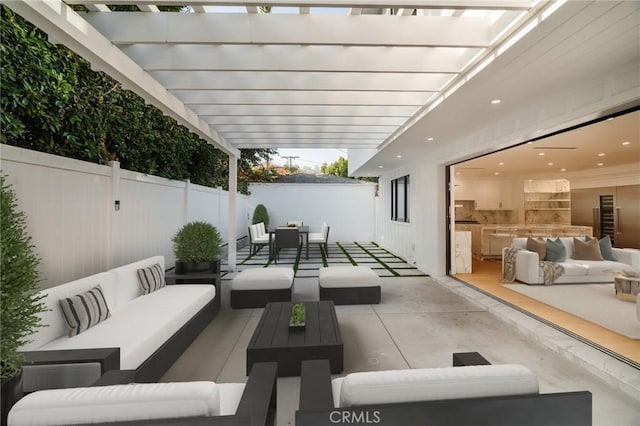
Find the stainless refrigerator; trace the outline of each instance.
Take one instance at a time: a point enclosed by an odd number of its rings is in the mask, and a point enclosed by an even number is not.
[[[579,189],[571,191],[571,225],[588,226],[593,227],[594,237],[601,238],[609,234],[614,247],[640,249],[640,185]]]

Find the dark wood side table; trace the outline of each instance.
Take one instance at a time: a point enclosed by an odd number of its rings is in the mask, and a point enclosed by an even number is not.
[[[247,375],[254,363],[274,361],[278,362],[278,376],[300,376],[302,360],[329,359],[332,373],[336,374],[343,371],[343,343],[333,301],[321,301],[319,302],[305,302],[306,312],[306,322],[304,330],[289,331],[290,314],[294,302],[276,302],[267,304],[254,333],[247,348]]]

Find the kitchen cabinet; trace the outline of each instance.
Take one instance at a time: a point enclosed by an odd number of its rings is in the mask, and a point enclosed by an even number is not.
[[[455,198],[461,200],[475,200],[475,210],[482,210],[513,209],[513,185],[511,180],[483,179],[464,179],[456,181],[455,192]]]
[[[563,179],[561,180],[549,180],[529,181],[525,182],[524,193],[524,206],[525,222],[533,224],[552,223],[571,224],[571,205],[572,199],[568,181]]]

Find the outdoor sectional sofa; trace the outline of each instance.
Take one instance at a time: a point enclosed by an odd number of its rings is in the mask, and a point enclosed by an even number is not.
[[[216,285],[204,284],[184,284],[168,285],[143,295],[137,271],[155,266],[163,282],[165,264],[163,255],[149,258],[41,291],[45,295],[42,301],[48,309],[40,315],[44,325],[28,338],[30,342],[20,349],[35,365],[26,364],[25,369],[25,381],[29,391],[48,388],[77,386],[90,384],[99,376],[112,369],[135,370],[135,382],[156,382],[215,316],[220,309],[220,292]],[[99,284],[110,312],[109,317],[75,336],[69,338],[69,330],[59,301],[88,291]],[[70,371],[87,365],[95,365],[99,369],[88,376],[82,372],[77,380],[69,382]],[[68,383],[53,383],[66,379]],[[57,367],[64,372],[56,374]]]
[[[640,250],[630,249],[612,248],[612,254],[618,261],[606,260],[579,260],[573,259],[574,249],[573,237],[561,237],[560,240],[565,247],[566,259],[561,262],[556,262],[564,268],[564,274],[554,280],[552,284],[572,283],[614,283],[614,272],[630,269],[640,269]],[[543,268],[540,262],[542,260],[537,252],[527,250],[527,238],[513,238],[511,247],[519,250],[515,255],[515,279],[528,285],[540,285],[545,284]],[[507,253],[507,247],[503,251],[503,271],[508,257]]]
[[[74,424],[109,425],[184,425],[188,424],[238,426],[273,426],[276,417],[277,363],[255,363],[246,383],[218,383],[207,381],[132,384],[127,370],[111,370],[91,387],[45,390],[34,392],[17,402],[10,411],[8,418],[8,426],[30,425],[34,426]]]
[[[515,364],[490,365],[480,354],[472,353],[454,354],[454,367],[377,371],[350,374],[332,380],[328,360],[305,361],[302,365],[299,409],[296,413],[296,426],[315,426],[347,423],[414,426],[484,425],[501,426],[525,425],[534,426],[560,425],[567,426],[588,426],[592,424],[592,394],[586,391],[539,394],[537,376],[524,366]]]

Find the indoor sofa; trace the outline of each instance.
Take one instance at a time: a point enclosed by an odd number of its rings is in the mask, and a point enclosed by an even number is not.
[[[147,294],[143,293],[138,271],[156,271],[158,283],[164,284],[164,256],[155,256],[41,291],[47,311],[40,314],[42,326],[27,338],[29,342],[20,349],[27,357],[24,371],[25,391],[59,387],[83,386],[90,384],[107,371],[112,369],[135,370],[135,382],[156,382],[215,316],[220,308],[220,292],[216,285],[204,284],[190,284],[162,285]],[[60,301],[91,291],[99,285],[110,314],[107,318],[71,337],[71,332]]]
[[[177,425],[197,424],[202,425],[273,426],[276,417],[277,363],[255,363],[245,383],[218,383],[206,381],[157,383],[131,383],[132,374],[125,370],[113,370],[102,376],[98,382],[89,387],[35,391],[14,404],[8,416],[8,426],[37,426],[79,424],[104,425]]]
[[[477,353],[454,354],[454,367],[376,371],[350,374],[332,380],[327,360],[304,361],[302,365],[299,409],[296,413],[296,426],[315,426],[347,423],[416,426],[480,425],[507,426],[519,425],[540,426],[554,425],[573,426],[587,426],[592,424],[592,394],[587,391],[540,394],[536,376],[525,366],[514,364],[490,365]],[[456,358],[472,362],[456,363]],[[483,365],[470,365],[479,359]]]
[[[574,259],[574,237],[563,237],[559,239],[564,247],[566,259],[556,263],[562,266],[564,273],[553,280],[553,284],[572,283],[614,283],[614,272],[640,268],[640,250],[630,249],[612,248],[611,253],[616,260],[580,260]],[[541,285],[545,284],[544,268],[538,252],[527,249],[527,238],[513,238],[511,247],[518,250],[515,254],[515,280],[532,285]],[[511,248],[505,247],[503,251],[503,272],[509,257],[507,252]]]

